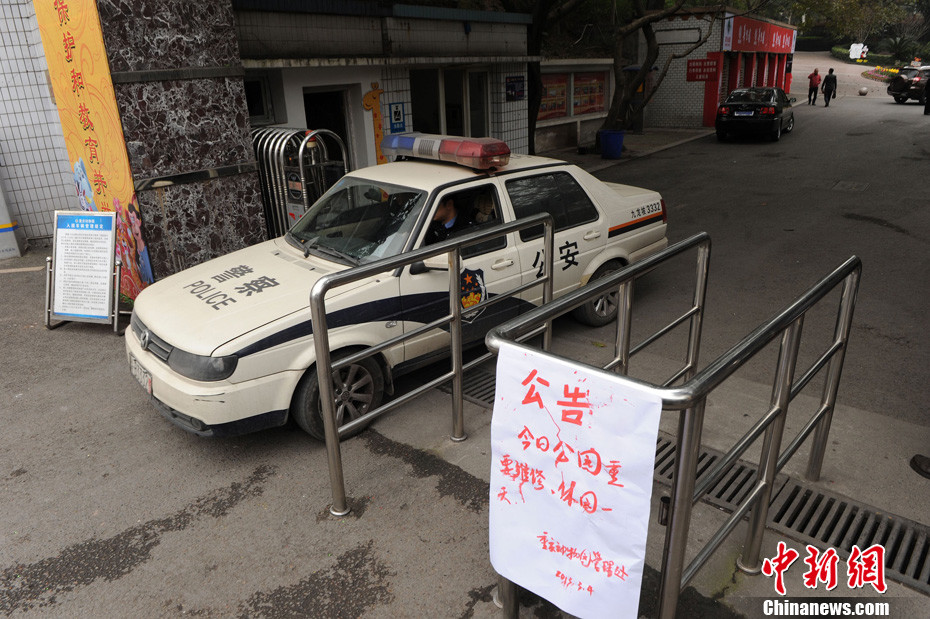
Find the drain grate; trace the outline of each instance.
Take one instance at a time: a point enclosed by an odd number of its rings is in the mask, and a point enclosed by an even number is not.
[[[930,527],[879,510],[848,498],[818,489],[814,490],[795,480],[790,480],[771,503],[769,527],[811,545],[835,547],[844,560],[848,557],[854,544],[863,550],[875,544],[881,544],[885,549],[885,576],[930,595]]]
[[[703,501],[730,512],[735,511],[748,495],[756,483],[757,467],[738,460],[703,497]],[[660,431],[657,442],[656,461],[654,479],[664,484],[671,485],[676,457],[676,439],[670,434]],[[698,457],[697,476],[697,484],[701,483],[710,469],[724,457],[723,453],[703,447]],[[777,475],[773,489],[773,496],[777,495],[790,478],[784,475]]]
[[[463,380],[463,399],[481,406],[492,408],[494,400],[496,377],[494,373],[479,367],[471,370],[464,375]],[[438,388],[442,391],[451,394],[452,390],[451,382],[447,382]]]
[[[798,542],[821,547],[834,547],[845,561],[854,545],[864,550],[876,543],[885,547],[885,577],[930,595],[930,527],[879,510],[848,498],[810,487],[785,475],[778,475],[775,481],[769,513],[768,527]],[[756,482],[758,468],[754,464],[738,461],[729,470],[701,500],[732,513],[749,493]],[[495,373],[481,368],[477,368],[466,374],[463,381],[464,397],[472,402],[489,408],[493,407],[495,388]],[[676,458],[676,438],[668,433],[660,432],[657,442],[654,480],[670,486]],[[725,455],[718,451],[702,448],[698,461],[697,482]],[[451,384],[442,389],[451,393]]]
[[[854,544],[862,550],[879,543],[885,548],[885,577],[930,595],[930,527],[898,516],[882,513],[876,509],[843,496],[807,486],[804,482],[779,474],[774,483],[767,527],[796,541],[822,548],[833,547],[843,560],[847,559]],[[757,466],[739,460],[701,500],[732,513],[746,497],[756,482]],[[671,435],[660,431],[657,446],[654,479],[671,486],[677,440]],[[723,454],[714,450],[701,448],[698,464],[698,481]]]

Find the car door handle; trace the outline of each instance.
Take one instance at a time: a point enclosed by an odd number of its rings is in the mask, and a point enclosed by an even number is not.
[[[511,259],[500,259],[491,265],[492,270],[501,270],[509,267],[513,265],[514,261]]]
[[[602,232],[594,230],[586,233],[583,237],[583,239],[587,241],[596,239],[600,237]]]

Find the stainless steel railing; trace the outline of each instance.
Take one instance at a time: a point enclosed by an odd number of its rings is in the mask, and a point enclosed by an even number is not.
[[[303,214],[328,188],[326,169],[340,169],[342,174],[348,173],[349,169],[347,149],[342,139],[334,132],[324,129],[313,130],[275,127],[262,127],[252,130],[252,143],[259,166],[259,173],[264,205],[267,231],[269,238],[280,236],[292,225],[291,219]],[[326,140],[331,141],[339,152],[337,158],[331,160]]]
[[[346,498],[339,435],[366,423],[448,381],[452,381],[453,418],[451,439],[457,441],[465,440],[463,394],[463,371],[491,358],[491,353],[463,365],[462,318],[537,286],[543,286],[543,303],[552,299],[552,262],[547,260],[542,276],[464,310],[460,301],[460,277],[462,269],[462,249],[514,232],[542,224],[545,256],[553,256],[553,221],[550,215],[543,213],[432,245],[375,262],[321,277],[311,289],[310,302],[319,389],[333,501],[330,511],[335,516],[349,514]],[[449,313],[423,326],[333,362],[330,349],[325,298],[329,291],[372,276],[402,268],[444,254],[448,255],[449,283]],[[379,353],[404,341],[445,326],[449,326],[452,364],[451,370],[443,375],[339,428],[336,427],[332,372]],[[551,337],[551,323],[547,322],[542,326],[529,331],[527,338],[541,333],[547,348]]]
[[[769,320],[699,372],[695,374],[708,266],[710,239],[701,233],[560,299],[537,308],[491,331],[486,338],[489,350],[497,352],[502,341],[512,341],[608,291],[616,290],[622,300],[617,325],[615,359],[606,367],[627,374],[629,355],[642,349],[690,317],[691,326],[686,363],[678,373],[660,386],[626,377],[662,398],[664,411],[679,411],[678,440],[670,510],[661,568],[659,615],[662,619],[674,617],[680,592],[747,513],[751,516],[739,567],[750,574],[761,571],[760,548],[775,476],[810,434],[814,434],[806,475],[815,481],[819,477],[837,395],[861,271],[861,261],[854,255]],[[769,409],[696,487],[697,464],[707,397],[726,379],[778,337],[781,342]],[[691,247],[699,250],[694,305],[686,314],[633,348],[630,342],[632,280]],[[746,499],[685,568],[684,562],[692,507],[759,437],[764,437],[757,481]],[[798,380],[794,377],[804,318],[826,295],[842,284],[833,341]],[[786,449],[780,451],[788,404],[825,368],[826,373],[820,407]],[[502,578],[500,592],[506,615],[516,616],[515,585]],[[686,382],[676,387],[669,386],[682,377]]]

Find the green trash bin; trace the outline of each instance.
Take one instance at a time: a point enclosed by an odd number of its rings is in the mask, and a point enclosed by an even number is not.
[[[620,159],[622,154],[625,131],[621,130],[605,130],[599,132],[601,154],[603,159]]]

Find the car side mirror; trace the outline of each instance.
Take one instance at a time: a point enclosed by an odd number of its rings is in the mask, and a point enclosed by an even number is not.
[[[423,274],[432,271],[448,271],[448,263],[441,257],[436,257],[421,261],[415,262],[410,265],[410,273],[413,275]]]

